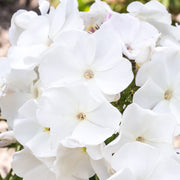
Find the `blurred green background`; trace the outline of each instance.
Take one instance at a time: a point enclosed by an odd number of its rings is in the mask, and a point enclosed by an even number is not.
[[[129,4],[134,1],[136,0],[103,0],[105,1],[109,4],[114,11],[121,12],[126,12],[126,9],[128,5]],[[159,0],[159,2],[163,3],[172,14],[179,14],[180,12],[180,0]],[[83,11],[88,11],[89,7],[94,1],[95,0],[78,0],[79,2],[79,9]],[[151,1],[149,0],[139,0],[140,2],[145,3]]]
[[[126,12],[127,5],[136,0],[104,0],[102,1],[106,1],[111,7],[114,11],[121,12]],[[157,0],[166,6],[170,13],[171,12],[173,14],[179,14],[180,12],[180,0]],[[79,4],[79,9],[82,11],[88,11],[90,6],[95,0],[78,0]],[[28,6],[33,1],[37,1],[38,3],[38,0],[0,0],[0,6],[4,4],[9,4],[20,1],[26,1],[26,6]],[[59,0],[48,0],[50,1],[56,5],[58,4]],[[149,2],[151,0],[137,0],[143,3]]]

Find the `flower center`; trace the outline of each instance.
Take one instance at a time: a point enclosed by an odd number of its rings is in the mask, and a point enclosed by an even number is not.
[[[77,116],[76,116],[78,120],[85,120],[86,118],[86,114],[81,112],[82,113],[77,114]]]
[[[172,90],[166,90],[164,94],[164,99],[169,100],[171,99],[173,93]]]
[[[48,127],[44,127],[44,131],[46,132],[50,132],[50,128]]]
[[[140,136],[136,138],[136,141],[143,142],[146,140],[142,137]]]
[[[87,32],[92,33],[93,33],[100,28],[98,25],[93,26],[95,25],[91,25],[87,28]]]
[[[131,51],[133,50],[130,44],[126,44],[126,47],[129,52],[133,52]]]
[[[94,74],[92,70],[87,70],[86,72],[85,70],[84,77],[87,79],[92,79],[94,76]]]

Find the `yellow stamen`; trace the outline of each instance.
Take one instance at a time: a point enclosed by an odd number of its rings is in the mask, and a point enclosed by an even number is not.
[[[86,72],[85,70],[84,77],[87,79],[92,79],[94,76],[94,74],[92,70],[87,70]]]
[[[82,113],[77,114],[77,116],[76,116],[78,120],[82,120],[86,119],[86,114],[81,112]]]
[[[50,128],[46,127],[44,127],[44,131],[46,132],[50,132]]]
[[[164,99],[169,100],[171,99],[173,93],[172,90],[166,90],[164,94]]]
[[[136,141],[143,142],[146,140],[142,137],[140,136],[136,138]]]

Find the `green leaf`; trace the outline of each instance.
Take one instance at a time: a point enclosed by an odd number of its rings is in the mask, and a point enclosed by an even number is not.
[[[88,180],[99,180],[98,176],[96,175],[95,175]]]

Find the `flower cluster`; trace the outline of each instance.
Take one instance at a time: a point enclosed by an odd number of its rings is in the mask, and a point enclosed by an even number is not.
[[[96,0],[88,12],[79,12],[77,0],[63,0],[55,7],[50,6],[49,2],[45,0],[39,0],[40,15],[33,11],[19,10],[13,15],[9,34],[11,45],[7,57],[0,59],[0,104],[2,116],[7,119],[10,131],[0,135],[0,139],[7,144],[17,140],[25,149],[15,153],[12,165],[14,172],[25,180],[87,180],[96,174],[99,180],[180,180],[180,158],[173,144],[173,137],[180,134],[179,126],[180,122],[180,27],[172,25],[171,16],[163,5],[156,1],[151,1],[145,4],[138,2],[130,3],[127,9],[128,13],[115,13],[104,1]],[[122,112],[118,108],[118,103],[122,98],[126,102],[125,90],[134,84],[135,92],[131,89],[133,96],[132,104],[122,106]]]

